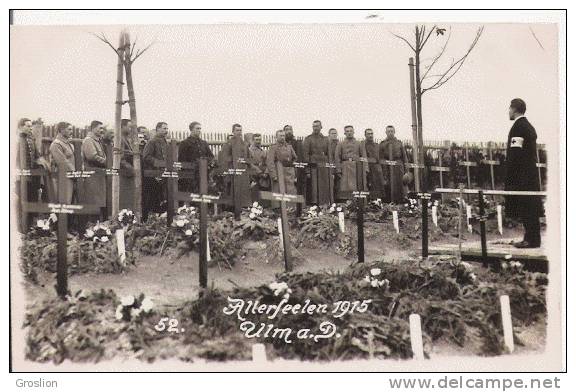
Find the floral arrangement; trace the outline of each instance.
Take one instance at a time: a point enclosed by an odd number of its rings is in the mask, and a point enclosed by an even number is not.
[[[253,220],[256,219],[262,215],[264,210],[262,206],[257,202],[254,202],[251,207],[250,209],[249,218]]]
[[[92,227],[87,229],[84,235],[85,238],[90,240],[94,242],[98,242],[105,243],[110,241],[112,233],[109,227],[103,224],[98,222]]]
[[[154,306],[154,302],[143,294],[139,294],[141,295],[137,297],[130,295],[121,298],[120,303],[116,308],[115,317],[118,320],[130,321],[136,319],[143,314],[147,314],[151,312]]]
[[[289,285],[285,282],[273,282],[268,285],[268,288],[273,291],[273,295],[277,297],[278,296],[282,295],[282,299],[288,300],[292,291],[288,286]]]
[[[137,222],[135,215],[132,210],[126,209],[122,209],[118,214],[117,218],[118,222],[122,227],[126,227]]]
[[[197,211],[195,207],[185,205],[177,209],[177,213],[178,215],[173,219],[172,226],[176,228],[182,232],[185,236],[190,237],[198,233],[199,230],[197,222]]]
[[[383,279],[381,280],[377,278],[382,274],[382,270],[379,268],[372,268],[369,275],[365,275],[364,279],[363,277],[363,282],[365,282],[371,286],[371,287],[376,288],[384,287],[384,290],[388,290],[390,286],[390,281],[387,279]]]
[[[42,235],[46,235],[55,230],[55,226],[58,219],[57,220],[57,216],[55,213],[51,213],[46,219],[38,219],[35,227],[37,234]]]

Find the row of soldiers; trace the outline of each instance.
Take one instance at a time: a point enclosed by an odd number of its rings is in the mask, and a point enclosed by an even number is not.
[[[216,158],[207,142],[201,139],[201,123],[193,122],[189,125],[190,135],[179,144],[175,161],[197,163],[200,158],[208,158],[211,177],[219,178],[223,194],[232,194],[232,177],[224,175],[230,169],[243,169],[246,173],[236,181],[242,205],[247,206],[258,198],[258,191],[265,190],[279,191],[276,161],[283,163],[286,192],[304,194],[308,204],[327,204],[345,194],[357,189],[356,162],[363,158],[363,190],[370,190],[373,196],[396,202],[402,201],[405,195],[403,180],[407,158],[402,142],[395,137],[394,126],[386,127],[387,138],[379,144],[374,141],[374,131],[365,129],[365,141],[356,140],[353,126],[344,127],[345,138],[339,142],[336,128],[329,129],[328,136],[322,135],[322,123],[317,120],[312,123],[312,133],[301,140],[295,139],[292,126],[287,125],[276,132],[276,143],[264,150],[261,135],[255,134],[250,142],[245,141],[241,124],[234,124],[229,138]],[[44,167],[48,172],[87,170],[107,167],[107,145],[113,144],[111,136],[100,121],[92,121],[89,131],[81,145],[81,167],[76,167],[75,148],[71,140],[73,128],[68,122],[57,123],[57,134],[50,146],[48,157],[41,156],[33,129],[34,125],[31,120],[24,118],[19,121],[19,144],[18,153],[25,150],[25,168]],[[65,184],[56,185],[56,176],[51,176],[52,180],[33,176],[27,186],[28,200],[79,202],[85,204],[105,204],[106,178],[100,175],[80,180],[67,179]],[[132,142],[132,125],[129,119],[122,119],[121,124],[120,201],[120,208],[133,209],[135,186],[134,153],[136,149]],[[163,165],[167,158],[169,131],[167,122],[159,122],[151,139],[143,126],[138,131],[143,169],[153,169]],[[166,197],[164,179],[160,177],[142,177],[143,218],[151,212],[165,211]],[[198,177],[180,180],[178,186],[181,191],[198,192]],[[385,165],[385,161],[398,163],[393,167]],[[18,156],[18,165],[22,162]]]

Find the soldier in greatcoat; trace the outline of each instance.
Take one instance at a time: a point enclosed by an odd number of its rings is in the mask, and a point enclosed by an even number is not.
[[[102,144],[101,139],[105,132],[102,122],[95,120],[91,122],[89,132],[82,142],[81,151],[83,170],[88,171],[106,168],[106,153]],[[106,177],[101,175],[93,175],[89,177],[82,179],[80,200],[86,204],[94,204],[102,206],[106,204]]]
[[[322,128],[322,124],[319,120],[315,120],[312,126],[313,132],[304,139],[302,156],[305,162],[310,163],[309,171],[310,175],[309,184],[310,193],[308,203],[321,205],[330,203],[330,189],[329,180],[330,170],[324,166],[329,160],[329,147],[328,138],[321,133]]]
[[[340,186],[339,188],[341,197],[350,197],[351,192],[359,190],[363,191],[367,190],[366,186],[366,174],[368,167],[367,163],[362,163],[362,180],[361,189],[359,189],[357,179],[357,161],[361,158],[366,158],[367,155],[362,143],[354,138],[354,131],[353,126],[349,125],[344,128],[345,134],[345,139],[338,143],[335,152],[335,160],[336,170],[340,177]]]
[[[283,164],[283,173],[285,189],[285,193],[290,194],[295,194],[297,193],[295,185],[296,177],[293,162],[297,160],[297,156],[292,146],[286,142],[284,130],[278,130],[276,133],[276,143],[269,147],[266,157],[266,163],[268,172],[272,181],[272,192],[280,192],[280,187],[278,171],[276,165],[278,161]],[[279,203],[277,202],[272,202],[272,207],[278,207]]]
[[[403,178],[405,171],[405,166],[408,161],[402,141],[401,141],[395,137],[395,128],[390,125],[386,127],[386,139],[380,143],[379,152],[379,158],[382,160],[395,161],[396,165],[392,166],[383,164],[383,173],[386,186],[389,190],[387,193],[388,197],[386,199],[394,203],[399,203],[403,201],[405,197]]]
[[[369,162],[368,164],[369,170],[367,178],[368,180],[368,188],[372,195],[374,197],[383,199],[385,190],[384,185],[384,180],[382,167],[380,163],[379,153],[380,153],[378,144],[374,142],[374,133],[372,129],[365,129],[365,140],[361,143],[366,151]]]
[[[243,140],[242,133],[242,126],[239,124],[234,124],[232,128],[232,135],[222,147],[218,157],[221,172],[224,174],[224,180],[225,194],[231,198],[233,195],[233,176],[236,176],[236,191],[238,192],[241,207],[249,207],[252,201],[250,190],[249,170],[251,166],[249,152],[249,145]],[[242,169],[246,171],[241,175],[227,174],[225,172],[231,169]]]
[[[71,142],[73,128],[68,122],[61,122],[57,124],[57,135],[51,144],[49,149],[50,153],[51,169],[54,193],[51,198],[53,202],[60,203],[71,204],[72,200],[76,198],[75,180],[71,178],[59,179],[59,173],[71,171],[76,171],[75,152],[74,146]]]

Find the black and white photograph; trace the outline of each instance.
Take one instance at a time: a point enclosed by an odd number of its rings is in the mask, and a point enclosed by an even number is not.
[[[472,18],[463,12],[369,10],[331,11],[140,11],[141,21],[131,21],[128,10],[72,11],[12,10],[10,30],[10,222],[10,371],[23,372],[229,372],[560,372],[565,370],[566,264],[564,242],[566,139],[566,11],[482,11]]]

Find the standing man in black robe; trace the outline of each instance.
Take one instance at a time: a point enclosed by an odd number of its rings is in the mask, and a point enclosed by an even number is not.
[[[193,163],[194,165],[193,170],[196,172],[193,179],[183,178],[179,180],[179,190],[186,192],[199,193],[199,184],[200,180],[199,173],[199,158],[207,158],[209,169],[214,168],[214,156],[207,142],[201,139],[201,123],[194,121],[189,124],[190,136],[180,143],[178,153],[179,161]]]
[[[509,112],[509,117],[514,123],[508,135],[506,163],[506,172],[505,191],[540,191],[538,179],[538,170],[536,165],[537,143],[536,145],[537,135],[535,130],[524,115],[526,110],[526,104],[522,99],[516,98],[511,101]],[[523,240],[513,244],[518,248],[536,248],[541,246],[540,223],[540,217],[544,215],[542,201],[539,196],[507,196],[505,207],[506,216],[522,219],[525,231]]]

